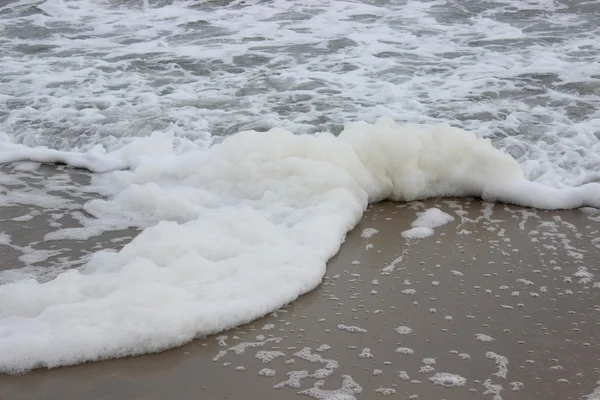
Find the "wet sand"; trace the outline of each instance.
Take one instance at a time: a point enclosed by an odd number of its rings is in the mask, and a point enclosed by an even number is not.
[[[370,206],[359,225],[349,234],[340,252],[331,260],[322,285],[281,310],[245,326],[207,338],[162,353],[47,370],[36,370],[20,376],[0,375],[0,399],[78,399],[161,399],[296,399],[306,395],[321,399],[337,390],[341,399],[375,399],[390,394],[391,398],[460,400],[465,399],[582,399],[598,390],[600,377],[600,247],[600,212],[590,210],[547,212],[465,199],[437,199],[407,204],[381,203]],[[134,230],[116,232],[85,240],[39,242],[53,221],[68,225],[76,222],[51,216],[60,214],[60,208],[42,209],[31,221],[9,221],[29,212],[32,206],[1,206],[2,230],[11,234],[11,246],[0,244],[0,271],[22,264],[14,247],[32,244],[66,250],[52,257],[55,262],[64,256],[75,258],[100,247],[120,247],[135,234]],[[457,219],[435,230],[434,236],[418,240],[405,240],[402,235],[420,211],[437,206]],[[464,385],[450,388],[434,384],[436,373],[453,373],[467,380]],[[30,175],[34,177],[50,173],[47,169]],[[367,227],[379,231],[368,237]],[[86,196],[81,196],[73,203],[82,204]],[[437,383],[451,383],[446,378]]]

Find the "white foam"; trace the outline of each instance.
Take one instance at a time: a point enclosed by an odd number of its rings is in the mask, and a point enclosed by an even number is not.
[[[107,155],[105,150],[102,146],[98,146],[84,153],[76,153],[67,151],[63,151],[42,147],[31,148],[23,145],[3,142],[5,143],[0,143],[0,162],[7,163],[26,160],[38,163],[59,163],[68,164],[74,167],[87,169],[96,172],[105,172],[120,169],[124,169],[128,167],[127,161],[113,155]]]
[[[501,379],[506,379],[508,371],[508,361],[507,357],[500,355],[490,351],[485,354],[486,358],[494,360],[498,371],[495,373],[493,375]]]
[[[359,394],[363,391],[362,387],[355,382],[351,376],[347,375],[343,375],[342,388],[335,390],[326,390],[320,388],[326,383],[323,381],[317,381],[312,388],[298,392],[298,393],[312,397],[318,400],[356,400],[355,394]]]
[[[268,363],[277,358],[285,356],[285,353],[278,351],[272,350],[274,351],[259,351],[255,354],[255,358],[259,359],[260,361],[264,363]]]
[[[435,368],[429,365],[424,365],[426,366],[422,366],[419,368],[419,372],[423,374],[431,373],[431,372],[435,371]]]
[[[216,338],[217,342],[218,340],[218,345],[222,347],[226,347],[227,345],[226,341],[228,338],[228,336],[226,335],[221,335]]]
[[[428,237],[434,234],[433,228],[442,226],[454,220],[454,217],[434,207],[420,213],[419,214],[417,219],[411,223],[412,228],[402,232],[402,236],[407,239],[419,239]]]
[[[414,354],[414,350],[410,348],[406,347],[399,347],[394,351],[397,353],[406,355],[410,355]]]
[[[11,237],[8,233],[4,232],[0,232],[0,245],[10,245],[11,241]]]
[[[364,348],[360,354],[359,355],[360,358],[364,358],[366,359],[370,358],[374,358],[373,354],[371,353],[370,348]]]
[[[326,263],[339,249],[347,232],[357,224],[369,202],[384,200],[406,201],[435,196],[474,196],[543,208],[563,208],[600,205],[600,184],[590,184],[579,188],[557,189],[526,181],[516,161],[473,134],[448,126],[399,126],[385,117],[375,124],[349,123],[341,134],[296,135],[278,128],[264,133],[250,131],[231,136],[207,149],[194,146],[178,151],[170,135],[155,135],[136,141],[116,152],[92,156],[92,168],[103,171],[127,166],[132,169],[94,177],[94,184],[111,197],[89,201],[84,210],[103,220],[115,220],[146,229],[119,252],[97,251],[83,268],[65,272],[46,284],[25,280],[0,286],[0,372],[18,372],[37,367],[51,367],[107,358],[155,352],[186,343],[196,337],[219,332],[266,315],[318,286],[325,272]],[[62,161],[81,165],[81,155],[60,153]],[[38,148],[31,158],[44,162],[44,151]],[[339,324],[339,329],[361,332],[365,329]]]
[[[509,384],[511,387],[511,391],[520,391],[520,389],[525,385],[521,382],[520,382],[514,381],[516,382],[510,382]]]
[[[406,371],[398,371],[398,376],[401,380],[406,381],[410,380],[410,378]]]
[[[402,335],[406,335],[410,334],[413,330],[413,329],[407,326],[400,326],[394,329],[397,333]]]
[[[273,342],[278,343],[282,338],[270,338],[257,342],[242,342],[229,348],[227,351],[233,351],[237,355],[245,353],[246,349],[250,348],[261,347],[268,343]]]
[[[337,327],[340,331],[341,330],[354,333],[365,333],[368,331],[365,329],[360,327],[354,326],[350,326],[342,324],[338,324]]]
[[[403,259],[403,255],[401,255],[393,260],[391,263],[382,269],[382,274],[389,274],[394,271],[395,268],[397,264],[401,263]]]
[[[446,213],[437,208],[433,207],[419,214],[418,218],[411,224],[414,227],[425,227],[434,228],[442,226],[446,224],[455,220],[455,218],[449,214]]]
[[[385,396],[392,395],[396,393],[396,390],[392,388],[386,388],[380,387],[374,390],[376,391],[374,392],[379,393]]]
[[[361,235],[362,238],[370,238],[379,232],[377,229],[373,228],[366,228],[362,230]]]
[[[412,228],[401,233],[402,236],[407,239],[420,239],[428,237],[433,235],[435,231],[431,228],[427,227],[415,227],[417,228]]]
[[[474,8],[440,2],[404,2],[394,3],[305,1],[290,8],[286,2],[203,3],[201,7],[186,2],[138,4],[81,0],[75,8],[70,2],[45,2],[36,7],[40,12],[29,12],[29,2],[17,0],[3,7],[2,25],[6,32],[22,29],[36,34],[34,44],[45,47],[32,58],[28,43],[17,35],[4,34],[2,102],[9,113],[1,129],[27,144],[80,145],[84,148],[101,141],[111,144],[124,142],[127,135],[143,135],[173,123],[183,135],[201,138],[209,132],[231,132],[236,126],[255,127],[285,126],[304,133],[319,125],[338,124],[353,117],[372,121],[383,114],[410,121],[431,122],[437,117],[489,136],[500,133],[497,142],[520,159],[528,176],[559,184],[588,182],[598,178],[598,112],[595,106],[595,81],[598,34],[593,28],[595,13],[576,12],[577,7],[552,2],[503,0]],[[528,11],[527,21],[516,18],[506,22],[507,9]],[[550,46],[539,46],[539,38],[554,35],[558,30],[563,35]]]
[[[422,363],[425,365],[435,365],[437,361],[435,358],[427,357],[429,358],[426,358],[422,359]]]
[[[316,351],[321,352],[326,351],[332,348],[327,344],[321,344],[316,350]]]
[[[269,377],[275,376],[276,372],[276,370],[271,369],[267,368],[263,368],[257,373],[262,376]]]
[[[300,388],[301,384],[301,380],[309,376],[308,371],[304,370],[298,371],[289,371],[286,375],[289,377],[288,380],[280,382],[272,387],[279,389],[285,387],[296,388]]]
[[[573,276],[580,278],[578,282],[579,283],[584,284],[588,284],[592,282],[593,282],[593,277],[594,275],[590,273],[587,269],[587,267],[578,267],[578,271],[573,274]]]
[[[455,387],[464,386],[467,382],[466,378],[456,374],[446,373],[440,373],[438,372],[428,379],[435,385],[439,385],[450,388],[451,387]]]
[[[503,390],[503,386],[499,384],[492,384],[492,383],[491,379],[487,379],[483,381],[482,386],[483,386],[485,390],[482,394],[491,396],[493,400],[502,400],[502,397],[500,395],[501,391]]]
[[[484,342],[490,342],[495,341],[493,340],[495,339],[488,335],[480,333],[476,333],[475,336],[476,340]]]

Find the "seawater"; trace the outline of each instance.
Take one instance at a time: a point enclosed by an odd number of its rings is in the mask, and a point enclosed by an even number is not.
[[[598,180],[600,67],[600,6],[594,2],[541,0],[457,1],[300,1],[77,1],[54,0],[48,1],[3,1],[0,5],[0,134],[3,141],[81,152],[99,144],[112,151],[138,137],[165,130],[202,144],[247,129],[263,131],[277,126],[296,133],[339,132],[347,121],[373,121],[385,115],[401,123],[448,123],[491,139],[520,162],[528,178],[554,185],[575,185]]]
[[[347,232],[355,226],[368,204],[382,200],[407,201],[438,196],[472,196],[546,209],[600,207],[599,81],[599,7],[593,3],[548,1],[304,2],[300,5],[284,1],[186,2],[98,2],[93,1],[1,2],[0,161],[62,162],[94,171],[89,190],[103,195],[84,204],[85,215],[76,215],[83,228],[58,227],[43,240],[86,240],[109,230],[137,227],[143,232],[118,252],[103,250],[93,253],[81,267],[65,271],[48,281],[25,276],[0,281],[0,372],[13,372],[158,351],[256,319],[314,289],[321,281],[327,262],[339,249]],[[49,210],[64,201],[56,195],[36,193],[35,205]],[[25,163],[1,178],[3,186],[37,164]],[[31,195],[13,191],[2,199],[0,205],[12,204]],[[1,243],[10,245],[10,233],[0,232]]]

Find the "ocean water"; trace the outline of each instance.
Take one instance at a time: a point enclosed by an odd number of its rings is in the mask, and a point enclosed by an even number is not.
[[[0,371],[13,372],[158,351],[256,319],[314,288],[321,281],[327,260],[337,252],[346,234],[360,219],[367,204],[385,199],[406,201],[435,196],[473,196],[547,209],[600,205],[600,5],[593,1],[254,1],[0,1],[0,161],[62,162],[93,171],[91,190],[103,196],[85,203],[84,210],[95,218],[80,217],[84,229],[58,229],[49,239],[87,239],[108,230],[136,227],[144,231],[120,252],[98,251],[84,265],[46,282],[31,276],[5,279],[0,287]],[[41,195],[36,204],[44,207],[57,199]],[[10,232],[0,233],[2,241],[10,244]],[[2,176],[2,186],[19,177]],[[18,202],[18,192],[2,202]],[[19,165],[21,169],[36,168],[32,163]]]
[[[293,4],[287,1],[100,1],[3,1],[0,7],[0,36],[2,76],[0,82],[0,133],[5,141],[66,150],[85,150],[100,144],[113,151],[134,138],[165,130],[199,143],[250,129],[262,131],[279,126],[295,133],[340,132],[347,121],[373,121],[386,115],[401,123],[447,123],[493,139],[497,147],[506,150],[522,164],[528,177],[552,184],[576,185],[597,180],[600,161],[598,154],[600,71],[599,61],[600,7],[595,1],[568,0],[486,1],[305,1]]]

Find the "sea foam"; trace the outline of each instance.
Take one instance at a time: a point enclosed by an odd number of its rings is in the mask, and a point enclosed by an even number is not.
[[[399,126],[385,117],[374,124],[350,123],[338,137],[329,134],[297,135],[278,128],[263,133],[246,130],[206,149],[194,148],[183,151],[175,149],[168,137],[157,135],[136,141],[115,153],[95,152],[92,158],[95,171],[129,168],[94,177],[96,185],[101,185],[108,198],[89,201],[84,209],[99,219],[121,219],[131,226],[145,227],[141,234],[119,252],[102,251],[95,253],[83,268],[66,271],[47,283],[24,280],[0,286],[0,372],[17,373],[39,367],[53,367],[95,360],[161,351],[254,320],[288,303],[320,284],[328,260],[339,250],[347,232],[357,224],[368,204],[382,200],[407,201],[437,196],[472,196],[547,209],[573,208],[583,206],[600,207],[600,184],[589,184],[576,188],[556,189],[525,180],[518,164],[508,155],[495,149],[488,141],[449,125],[427,126]],[[80,154],[60,153],[60,160],[80,167],[86,158]],[[32,161],[55,161],[39,149],[31,150]],[[27,158],[28,149],[20,148],[20,158]]]

